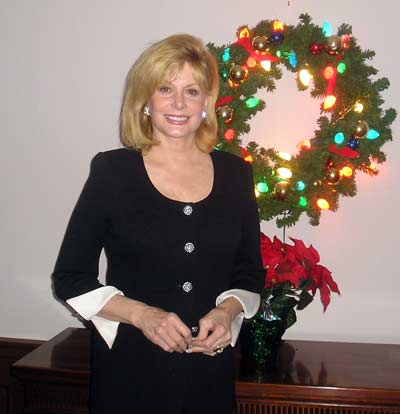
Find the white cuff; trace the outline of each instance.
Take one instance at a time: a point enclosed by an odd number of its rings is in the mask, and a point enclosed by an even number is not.
[[[244,318],[248,319],[254,316],[257,312],[259,308],[260,304],[260,295],[246,290],[240,289],[232,289],[224,292],[219,295],[216,299],[216,307],[225,300],[230,297],[234,297],[240,302],[242,306],[244,311],[236,315],[232,321],[231,329],[231,333],[232,337],[231,346],[234,347],[240,332],[241,326]]]
[[[80,316],[87,320],[91,320],[94,325],[107,344],[110,350],[114,342],[120,322],[109,320],[96,315],[112,297],[118,294],[123,296],[123,292],[112,286],[104,286],[81,295],[71,298],[66,301]]]

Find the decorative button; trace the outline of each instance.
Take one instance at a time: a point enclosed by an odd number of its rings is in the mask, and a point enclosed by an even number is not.
[[[184,248],[187,253],[190,253],[194,251],[194,244],[190,242],[189,242],[185,244]]]
[[[193,287],[192,283],[187,281],[183,284],[182,289],[187,293],[191,291]]]
[[[188,216],[192,214],[193,210],[193,209],[190,205],[186,205],[183,209],[184,214]]]

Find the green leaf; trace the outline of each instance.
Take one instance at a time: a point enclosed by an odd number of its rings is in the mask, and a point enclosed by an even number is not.
[[[288,328],[292,326],[297,320],[296,314],[294,310],[292,308],[288,313],[286,319],[286,328]]]
[[[299,300],[299,302],[297,306],[297,310],[301,310],[308,306],[313,300],[313,296],[309,293],[307,291],[303,291],[300,295]]]

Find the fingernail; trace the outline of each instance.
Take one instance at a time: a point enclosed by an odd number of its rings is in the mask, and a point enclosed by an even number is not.
[[[189,345],[186,350],[185,352],[188,353],[192,353],[192,345]]]

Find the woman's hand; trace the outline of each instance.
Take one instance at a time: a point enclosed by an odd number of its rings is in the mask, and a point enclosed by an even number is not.
[[[216,355],[216,348],[224,348],[230,345],[232,339],[231,328],[232,319],[243,310],[242,306],[238,300],[232,297],[230,297],[214,308],[199,321],[199,333],[196,339],[193,340],[191,345],[190,352],[200,352],[212,356]]]
[[[135,321],[134,325],[139,328],[146,337],[153,343],[161,347],[164,351],[171,352],[175,351],[181,353],[185,352],[191,343],[192,339],[190,330],[175,313],[165,311],[155,307],[145,305],[135,314]]]
[[[175,313],[165,311],[155,307],[150,306],[142,302],[119,295],[114,295],[104,306],[97,315],[108,319],[129,324],[141,330],[144,335],[152,342],[168,352],[185,352],[190,344],[192,339],[190,330]]]

